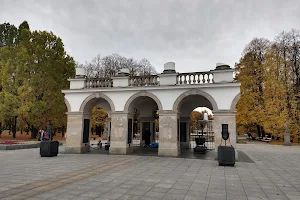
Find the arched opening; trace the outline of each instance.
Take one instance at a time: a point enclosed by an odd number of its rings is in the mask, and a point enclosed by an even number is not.
[[[136,98],[130,98],[126,104],[125,108],[128,112],[129,134],[133,137],[128,139],[132,141],[133,149],[133,153],[138,154],[157,154],[158,148],[152,145],[159,141],[158,134],[158,114],[159,106],[160,102],[155,101],[153,98],[148,96],[136,96]]]
[[[205,145],[209,151],[215,148],[214,142],[213,121],[213,114],[212,110],[206,107],[197,107],[192,111],[190,115],[189,127],[189,148],[192,149],[196,147],[197,145],[196,143],[196,139],[200,137],[204,137],[205,139]]]
[[[92,95],[88,97],[82,104],[80,109],[83,113],[84,118],[83,121],[83,143],[88,144],[91,152],[109,153],[105,149],[105,145],[109,144],[110,141],[111,127],[110,113],[114,110],[114,106],[111,100],[107,97],[103,95]]]
[[[202,94],[194,93],[189,94],[179,97],[175,102],[174,107],[178,112],[178,131],[180,143],[181,151],[183,155],[186,152],[193,152],[196,145],[195,139],[201,137],[205,137],[205,146],[207,150],[212,150],[215,148],[214,144],[213,121],[213,112],[217,107],[215,102],[212,98],[210,99]],[[204,113],[207,113],[207,119],[204,119]]]

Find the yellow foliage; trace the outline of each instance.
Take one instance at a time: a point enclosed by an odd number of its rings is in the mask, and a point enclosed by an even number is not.
[[[283,137],[284,131],[284,125],[287,119],[286,105],[285,98],[286,93],[285,88],[283,84],[280,80],[281,80],[279,72],[277,73],[280,67],[274,53],[271,49],[266,58],[265,65],[264,63],[265,72],[264,76],[265,76],[264,80],[265,80],[263,96],[264,100],[265,119],[263,123],[265,130],[270,133],[277,136]]]
[[[93,127],[98,126],[104,127],[108,121],[108,115],[107,111],[102,108],[99,106],[95,106],[92,110],[92,125]]]

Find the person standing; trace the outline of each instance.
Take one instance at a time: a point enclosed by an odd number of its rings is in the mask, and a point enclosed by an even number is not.
[[[40,135],[40,140],[43,141],[44,141],[44,131],[42,130],[39,131]]]

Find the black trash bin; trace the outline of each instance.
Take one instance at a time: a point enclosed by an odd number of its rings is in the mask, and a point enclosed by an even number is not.
[[[59,143],[58,141],[42,141],[40,144],[40,156],[43,157],[51,157],[56,156],[58,155],[58,151]]]
[[[218,149],[218,161],[220,166],[234,166],[235,164],[235,149],[231,146],[219,146]]]

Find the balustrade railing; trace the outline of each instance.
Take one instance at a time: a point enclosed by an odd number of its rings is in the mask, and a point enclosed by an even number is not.
[[[190,73],[181,73],[177,75],[177,85],[196,84],[214,83],[213,82],[213,74],[210,72],[192,72]],[[160,85],[159,76],[155,75],[151,75],[149,76],[130,76],[128,80],[129,80],[128,86],[136,87],[151,86],[156,86]],[[113,87],[113,79],[111,78],[90,78],[86,80],[86,84],[85,88],[98,88],[109,87]]]
[[[108,87],[113,87],[113,82],[111,78],[91,78],[86,80],[86,88],[93,88]]]
[[[190,84],[200,84],[209,83],[213,83],[213,74],[210,72],[193,72],[189,73],[181,73],[177,75],[177,85]]]
[[[133,76],[129,78],[129,86],[154,86],[159,85],[159,77],[156,75],[153,75],[149,76]]]

